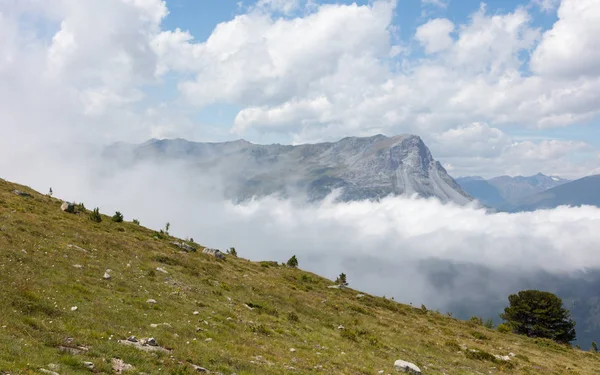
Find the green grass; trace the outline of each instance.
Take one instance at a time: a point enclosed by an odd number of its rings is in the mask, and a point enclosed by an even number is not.
[[[39,374],[38,369],[57,364],[59,374],[89,374],[82,361],[94,362],[96,373],[111,373],[111,360],[118,357],[135,368],[132,374],[195,374],[189,362],[224,374],[373,374],[380,370],[393,374],[393,361],[401,359],[415,363],[427,374],[598,374],[600,356],[547,341],[503,333],[425,309],[415,308],[375,296],[355,297],[360,292],[350,289],[327,289],[333,282],[317,275],[271,262],[254,262],[230,256],[223,262],[201,252],[202,246],[194,253],[184,253],[169,243],[177,239],[130,222],[116,223],[105,215],[99,223],[88,220],[89,210],[68,215],[60,210],[61,201],[35,192],[28,188],[0,180],[0,373],[21,374]],[[145,352],[116,342],[131,336],[156,338],[157,342],[172,352]],[[511,352],[516,354],[508,364],[495,357]],[[21,197],[10,193],[14,189],[28,191],[33,197]],[[105,269],[111,269],[111,280],[103,280]],[[156,304],[147,303],[147,299],[156,299]],[[243,257],[243,245],[237,249]],[[169,273],[156,271],[157,266]]]

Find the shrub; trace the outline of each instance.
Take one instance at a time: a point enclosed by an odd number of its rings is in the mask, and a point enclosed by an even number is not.
[[[137,219],[133,219],[133,221],[132,222],[137,225],[140,225],[140,221]]]
[[[591,344],[591,351],[596,352],[598,352],[598,347],[596,343],[596,342],[593,341]]]
[[[165,231],[164,231],[166,235],[169,235],[170,224],[168,221],[165,226]]]
[[[488,340],[489,338],[485,335],[482,333],[476,331],[472,331],[471,334],[474,338],[481,340]]]
[[[85,212],[86,210],[86,208],[83,202],[82,202],[77,205],[77,210],[81,212]]]
[[[112,216],[111,220],[118,223],[123,222],[124,217],[123,216],[119,211],[116,211],[114,215]]]
[[[299,322],[299,316],[294,312],[289,312],[287,315],[288,320],[292,322]]]
[[[498,325],[497,330],[498,332],[503,333],[508,333],[512,332],[512,329],[510,325],[506,323],[501,323],[503,324]]]
[[[286,263],[288,267],[297,268],[298,266],[298,261],[295,255],[293,255]]]
[[[99,223],[102,221],[102,218],[99,212],[99,208],[95,208],[89,215],[89,219],[94,222]]]
[[[487,352],[478,350],[477,351],[467,350],[465,353],[467,358],[472,359],[484,361],[496,362],[497,360],[493,355]]]
[[[485,327],[489,329],[493,329],[494,328],[494,324],[492,319],[487,319],[484,324]]]
[[[348,286],[347,278],[345,273],[341,273],[338,277],[335,282],[340,285]]]
[[[483,321],[482,318],[475,316],[474,316],[470,318],[470,322],[476,325],[483,325]]]
[[[228,254],[234,257],[237,257],[237,252],[235,248],[233,247],[231,247],[227,252]]]
[[[500,317],[506,321],[511,327],[513,332],[531,337],[551,339],[559,343],[568,343],[576,339],[575,323],[570,317],[570,311],[562,307],[562,299],[551,293],[534,290],[525,290],[509,296],[509,306],[505,308],[504,312]]]

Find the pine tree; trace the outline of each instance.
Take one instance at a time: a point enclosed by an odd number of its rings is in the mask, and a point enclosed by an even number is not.
[[[576,339],[575,323],[570,317],[570,311],[562,307],[562,299],[551,293],[534,290],[525,290],[509,296],[509,300],[510,306],[505,308],[504,313],[499,316],[510,325],[514,333],[525,335],[532,337],[548,338],[560,343],[568,343]]]
[[[298,266],[298,261],[295,255],[293,255],[287,262],[287,266],[294,268],[297,268]]]
[[[339,285],[348,286],[347,278],[345,273],[341,273],[336,280],[336,283]]]

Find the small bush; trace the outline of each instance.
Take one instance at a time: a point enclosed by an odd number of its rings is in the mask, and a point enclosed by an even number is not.
[[[86,210],[86,208],[83,202],[82,202],[77,205],[77,211],[81,212],[85,212]]]
[[[494,328],[494,324],[492,319],[487,319],[484,324],[485,327],[489,329],[493,329]]]
[[[597,354],[598,350],[598,347],[596,343],[596,342],[593,341],[591,344],[591,351],[596,352]]]
[[[454,340],[452,341],[447,341],[445,344],[445,345],[450,351],[455,352],[460,351],[461,349],[460,345]]]
[[[352,330],[348,329],[344,329],[340,331],[341,337],[352,341],[358,341],[356,333]]]
[[[123,222],[124,217],[123,216],[119,211],[116,211],[114,215],[112,216],[111,220],[114,222],[120,223]]]
[[[94,222],[99,223],[102,221],[102,218],[99,212],[99,208],[95,208],[89,215],[89,219]]]
[[[479,340],[488,340],[489,338],[485,335],[481,333],[476,331],[472,331],[471,334],[473,337]]]
[[[163,231],[161,229],[160,232],[154,232],[153,238],[161,240],[166,238],[166,237]]]
[[[166,235],[169,235],[170,224],[168,221],[165,226],[165,231],[164,231]]]
[[[348,286],[347,277],[345,273],[341,273],[338,277],[335,282],[340,285]]]
[[[512,328],[509,324],[505,323],[501,323],[503,324],[498,325],[497,330],[498,332],[503,333],[508,333],[512,332]]]
[[[288,320],[292,322],[299,322],[299,316],[294,312],[289,312],[287,315]]]
[[[140,225],[140,221],[137,219],[133,219],[132,222],[137,225]]]
[[[467,350],[466,353],[466,357],[470,359],[479,360],[484,361],[497,362],[497,359],[491,354],[487,352],[478,350],[478,351]]]
[[[469,321],[474,324],[477,325],[483,325],[483,321],[482,318],[476,316],[472,316]]]
[[[297,268],[298,266],[298,261],[295,255],[293,255],[286,263],[288,267]]]
[[[231,247],[227,252],[228,254],[234,257],[238,257],[236,249],[233,247]]]

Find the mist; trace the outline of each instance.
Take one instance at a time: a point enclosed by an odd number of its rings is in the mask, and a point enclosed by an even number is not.
[[[283,262],[296,254],[301,268],[334,280],[340,272],[346,273],[351,286],[358,290],[429,308],[475,314],[484,310],[480,305],[477,311],[466,312],[465,307],[483,301],[487,310],[506,302],[508,294],[530,285],[541,275],[551,275],[561,278],[579,277],[600,268],[597,246],[600,241],[600,209],[593,207],[561,207],[550,210],[520,213],[490,213],[476,204],[465,206],[441,203],[437,200],[403,196],[389,197],[376,201],[340,202],[335,199],[337,191],[321,202],[307,203],[302,197],[280,198],[271,196],[253,199],[242,204],[235,204],[223,197],[223,173],[200,171],[191,164],[177,161],[149,162],[126,166],[103,159],[97,149],[84,147],[65,150],[48,149],[17,161],[6,159],[0,163],[3,178],[30,186],[45,194],[51,186],[55,196],[65,200],[83,202],[89,208],[98,206],[105,215],[120,210],[127,220],[138,219],[146,226],[159,230],[170,221],[172,234],[179,237],[191,237],[201,245],[223,249],[235,246],[240,256],[256,261],[267,260]]]

